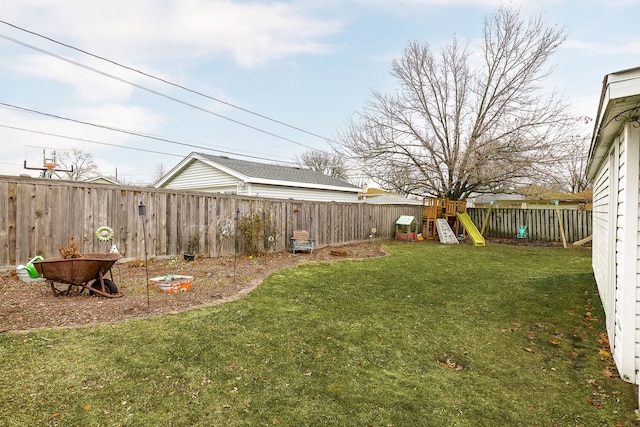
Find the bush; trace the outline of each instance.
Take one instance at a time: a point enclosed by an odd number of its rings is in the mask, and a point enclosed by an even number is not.
[[[254,256],[266,253],[269,248],[275,246],[275,239],[278,232],[273,216],[270,210],[266,209],[260,211],[252,209],[248,212],[238,219],[238,227],[244,246],[244,253]]]

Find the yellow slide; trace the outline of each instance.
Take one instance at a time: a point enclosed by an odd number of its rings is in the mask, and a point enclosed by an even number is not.
[[[485,240],[481,233],[478,230],[467,213],[457,213],[458,218],[464,227],[475,246],[485,246]]]

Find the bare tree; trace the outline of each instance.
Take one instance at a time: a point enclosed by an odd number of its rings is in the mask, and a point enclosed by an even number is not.
[[[551,72],[543,68],[549,57],[565,39],[564,30],[546,25],[541,15],[526,21],[521,18],[519,12],[506,8],[499,8],[485,19],[482,45],[475,59],[469,45],[463,46],[455,39],[435,55],[428,45],[414,41],[409,43],[401,57],[392,62],[392,74],[400,84],[396,94],[388,95],[373,91],[372,97],[357,118],[353,119],[339,136],[340,145],[354,160],[363,165],[363,171],[382,186],[402,193],[461,199],[472,193],[502,191],[532,180],[553,159],[554,142],[561,141],[568,122],[567,107],[551,94],[545,97],[539,93],[541,82]]]
[[[84,180],[99,175],[99,170],[93,159],[92,154],[77,148],[74,148],[70,151],[66,151],[58,156],[58,162],[61,167],[69,170],[73,169],[73,172],[60,172],[55,174],[62,178],[77,181]]]
[[[334,154],[324,151],[317,151],[313,150],[302,153],[300,156],[296,156],[296,160],[301,164],[311,169],[322,173],[326,175],[345,180],[348,180],[348,169],[344,158]]]
[[[587,177],[587,168],[590,143],[590,136],[575,136],[568,141],[564,146],[561,155],[554,167],[550,168],[547,185],[554,189],[572,194],[584,191],[590,188],[591,185]]]
[[[154,183],[160,180],[167,172],[165,166],[162,164],[158,164],[155,168],[152,175],[152,182]]]

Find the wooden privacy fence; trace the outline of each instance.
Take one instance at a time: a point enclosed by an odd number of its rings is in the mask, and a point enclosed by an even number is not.
[[[272,221],[264,240],[266,249],[277,251],[286,250],[293,231],[297,229],[309,230],[318,247],[367,240],[375,227],[375,239],[393,239],[395,231],[395,223],[401,214],[421,217],[421,206],[378,205],[357,203],[334,203],[253,198],[215,193],[189,192],[177,192],[144,187],[118,186],[20,177],[0,176],[0,266],[23,264],[36,255],[59,257],[58,245],[67,246],[69,237],[73,236],[81,253],[107,252],[113,243],[126,258],[144,258],[145,228],[148,257],[177,256],[186,251],[188,241],[195,237],[198,253],[208,256],[233,255],[236,251],[236,239],[221,231],[221,225],[231,225],[233,229],[238,217],[252,213],[268,212]],[[114,231],[113,242],[102,243],[95,238],[94,233],[100,226],[110,226]],[[139,217],[138,205],[141,201],[146,205],[146,217]],[[243,248],[240,242],[236,253],[242,253]]]
[[[558,213],[560,217],[567,243],[573,243],[592,235],[592,211],[587,210],[553,209],[525,209],[493,208],[489,217],[485,237],[507,238],[512,239],[517,237],[519,226],[527,226],[528,240],[551,241],[562,242],[562,237]],[[477,228],[482,229],[489,208],[469,208],[468,213]]]

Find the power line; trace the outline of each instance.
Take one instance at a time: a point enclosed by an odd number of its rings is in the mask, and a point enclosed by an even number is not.
[[[144,138],[151,139],[178,145],[221,153],[267,161],[285,163],[295,165],[298,163],[283,161],[279,161],[258,156],[246,155],[228,151],[215,149],[205,146],[187,143],[157,136],[150,135],[134,131],[107,126],[70,118],[14,105],[0,102],[0,106],[26,112],[45,116],[76,123],[123,133]],[[71,137],[21,128],[5,125],[0,125],[0,127],[8,128],[69,139],[123,148],[134,149],[130,147],[118,146],[118,145]],[[138,149],[142,151],[146,151],[158,154],[169,154],[148,150]]]
[[[124,146],[92,140],[81,138],[40,131],[7,125],[0,124],[0,127],[3,128],[21,131],[31,133],[48,136],[77,141],[120,148],[151,153],[156,154],[172,156],[179,157],[185,157],[181,155],[151,150]],[[28,145],[24,147],[36,147],[34,146],[28,146]]]
[[[275,123],[321,139],[327,142],[335,143],[335,141],[323,136],[286,123],[281,121],[222,100],[159,77],[152,75],[148,73],[96,54],[87,51],[30,30],[23,28],[0,19],[0,23],[7,25],[16,29],[41,38],[92,57],[109,63],[125,69],[164,83],[217,102]]]
[[[312,150],[317,152],[317,149],[296,141],[234,119],[225,116],[207,109],[160,92],[124,79],[83,64],[65,57],[18,40],[8,36],[0,34],[0,38],[7,40],[58,59],[104,76],[121,82],[184,105],[201,111],[251,129],[274,137]]]

